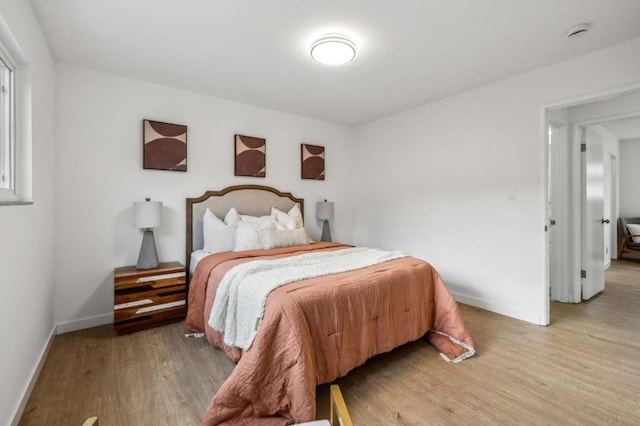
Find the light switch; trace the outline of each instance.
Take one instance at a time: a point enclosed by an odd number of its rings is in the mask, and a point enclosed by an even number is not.
[[[507,191],[507,200],[516,200],[517,198],[517,187],[513,186],[515,187],[509,187]]]

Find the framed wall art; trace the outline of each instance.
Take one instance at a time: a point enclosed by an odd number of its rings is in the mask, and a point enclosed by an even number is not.
[[[187,126],[143,119],[143,169],[150,169],[178,171],[187,171]]]
[[[236,134],[234,142],[235,144],[235,163],[234,172],[235,176],[266,177],[266,139],[241,135]]]
[[[324,180],[325,178],[325,148],[321,146],[306,144],[301,144],[301,179]]]

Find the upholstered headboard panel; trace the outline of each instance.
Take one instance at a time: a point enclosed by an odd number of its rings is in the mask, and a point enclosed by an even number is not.
[[[282,192],[272,187],[257,185],[239,185],[226,188],[219,191],[208,191],[198,198],[186,198],[186,216],[187,220],[186,229],[186,267],[189,268],[191,252],[203,248],[203,217],[207,207],[222,220],[231,207],[235,207],[240,214],[258,216],[269,215],[273,206],[286,212],[297,203],[304,215],[304,199],[294,197],[291,193]]]

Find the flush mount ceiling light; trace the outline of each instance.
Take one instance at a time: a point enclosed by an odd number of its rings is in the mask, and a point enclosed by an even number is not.
[[[321,64],[329,66],[337,66],[346,64],[352,61],[356,56],[356,47],[354,42],[347,36],[340,34],[327,34],[318,39],[311,45],[310,52],[312,59]]]

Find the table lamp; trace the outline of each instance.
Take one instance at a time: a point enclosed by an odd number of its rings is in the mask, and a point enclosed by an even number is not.
[[[158,267],[158,259],[154,236],[152,228],[160,227],[162,220],[162,202],[156,201],[150,201],[150,197],[143,202],[134,202],[134,206],[135,226],[144,230],[143,239],[136,267],[136,269],[150,269]]]
[[[318,202],[316,205],[316,218],[323,221],[323,226],[321,238],[321,241],[332,241],[329,220],[333,220],[334,214],[334,202],[328,202],[325,199],[324,202]]]

